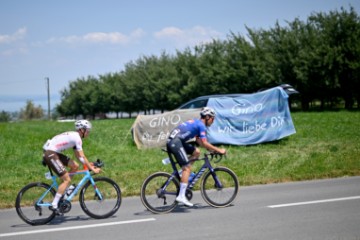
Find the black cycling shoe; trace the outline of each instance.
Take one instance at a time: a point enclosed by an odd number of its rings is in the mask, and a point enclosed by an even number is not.
[[[50,206],[49,209],[50,210],[54,212],[57,216],[63,216],[64,215],[60,210],[59,208],[55,208],[52,206]]]

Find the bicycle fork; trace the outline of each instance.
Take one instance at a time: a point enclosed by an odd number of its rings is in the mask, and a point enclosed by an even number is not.
[[[214,169],[211,169],[210,171],[213,178],[215,182],[215,187],[218,189],[222,189],[223,187],[223,186],[215,172]]]

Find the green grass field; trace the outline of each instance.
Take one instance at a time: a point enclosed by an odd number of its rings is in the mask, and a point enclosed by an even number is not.
[[[275,142],[250,146],[224,146],[228,151],[227,159],[217,164],[229,167],[237,174],[241,185],[247,185],[328,178],[360,175],[360,112],[353,112],[341,111],[339,112],[328,112],[310,113],[296,112],[292,114],[293,119],[297,133],[291,136]],[[160,149],[138,150],[131,140],[130,128],[135,119],[120,119],[118,120],[101,120],[93,121],[93,130],[89,138],[84,140],[84,151],[90,160],[102,159],[105,163],[103,175],[114,179],[121,187],[123,196],[138,196],[142,182],[150,173],[161,170],[169,172],[171,167],[162,165],[161,160],[167,156]],[[42,151],[42,146],[47,139],[63,131],[73,130],[73,123],[61,123],[54,121],[28,121],[30,122],[0,123],[0,155],[1,159],[0,196],[0,208],[14,207],[17,192],[28,183],[36,181],[47,181],[43,174],[49,170],[41,165]],[[70,150],[66,154],[74,156]]]

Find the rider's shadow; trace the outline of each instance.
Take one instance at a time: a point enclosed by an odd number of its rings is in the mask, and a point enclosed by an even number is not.
[[[63,223],[75,221],[74,222],[84,221],[83,222],[89,221],[93,221],[95,219],[85,215],[82,215],[78,216],[58,216],[55,218],[50,222],[46,225],[59,225]],[[112,217],[108,217],[107,219],[116,218],[116,216],[110,216]]]
[[[192,210],[214,210],[214,211],[220,208],[213,207],[209,205],[206,204],[204,205],[200,203],[195,203],[193,207],[189,207],[182,205],[178,205],[172,212],[178,213],[182,213],[189,212]],[[235,206],[232,204],[226,207],[226,208]]]
[[[87,221],[91,219],[91,218],[84,215],[85,216],[57,216],[52,220],[48,223],[44,225],[59,225],[66,222],[77,221]],[[19,227],[34,227],[34,226],[27,224],[18,224],[10,226],[14,228]],[[37,225],[40,226],[45,226],[43,225]]]
[[[83,221],[83,222],[95,220],[92,218],[86,215],[74,216],[68,216],[64,215],[66,216],[57,216],[52,220],[49,223],[45,224],[46,225],[55,226],[63,224],[69,222],[76,222]],[[20,228],[26,227],[33,228],[34,226],[28,224],[23,223],[21,224],[15,224],[10,227],[14,227],[12,228],[22,227]],[[107,218],[108,219],[116,218],[116,214],[112,216]],[[37,226],[34,227],[36,227],[43,226],[45,225],[39,225]]]
[[[177,207],[171,212],[176,213],[184,213],[189,212],[193,210],[206,209],[212,209],[214,208],[208,205],[203,205],[199,203],[198,204],[194,204],[192,207],[188,207],[184,205],[177,205]]]
[[[165,214],[176,213],[185,213],[190,212],[190,208],[185,206],[178,206],[180,205],[176,206],[171,212],[169,212]],[[157,215],[159,214],[155,214],[150,211],[146,209],[143,210],[145,211],[139,212],[134,213],[134,215],[139,216],[150,216]]]
[[[55,217],[52,221],[47,224],[48,225],[58,225],[66,222],[77,221],[87,221],[91,219],[90,217],[84,215],[82,216],[59,216]]]
[[[193,207],[189,207],[182,205],[178,205],[170,212],[167,214],[174,213],[179,214],[184,213],[188,213],[192,211],[201,210],[214,210],[219,209],[208,205],[204,205],[200,203],[196,204],[195,203]],[[143,210],[145,211],[134,213],[134,215],[141,216],[153,215],[155,214],[150,211],[145,209]],[[232,204],[227,207],[231,207],[233,206]]]

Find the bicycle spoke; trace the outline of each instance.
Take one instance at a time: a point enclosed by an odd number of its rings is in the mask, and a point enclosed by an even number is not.
[[[215,169],[215,173],[220,184],[217,183],[209,171],[204,177],[202,184],[201,192],[204,199],[209,205],[216,207],[224,207],[230,205],[234,200],[237,194],[238,190],[238,181],[236,176],[229,168],[220,167]]]
[[[29,224],[34,225],[40,225],[45,224],[52,220],[56,215],[48,208],[53,199],[56,191],[52,189],[52,190],[45,195],[44,194],[50,187],[49,185],[42,183],[33,183],[24,187],[19,193],[16,200],[16,210],[20,218]],[[44,196],[40,201],[39,198],[44,195]]]
[[[167,173],[160,173],[160,172],[152,175],[147,178],[144,182],[141,189],[141,199],[144,206],[149,210],[154,213],[163,213],[168,212],[172,210],[176,207],[177,203],[176,203],[175,199],[179,190],[179,186],[178,182],[174,179],[168,181],[171,175]]]
[[[95,183],[100,195],[96,192],[93,186],[88,182],[81,191],[80,204],[85,213],[94,218],[106,218],[111,216],[116,213],[119,208],[121,204],[121,192],[119,186],[112,180],[108,178],[103,177],[99,178],[94,178]]]

